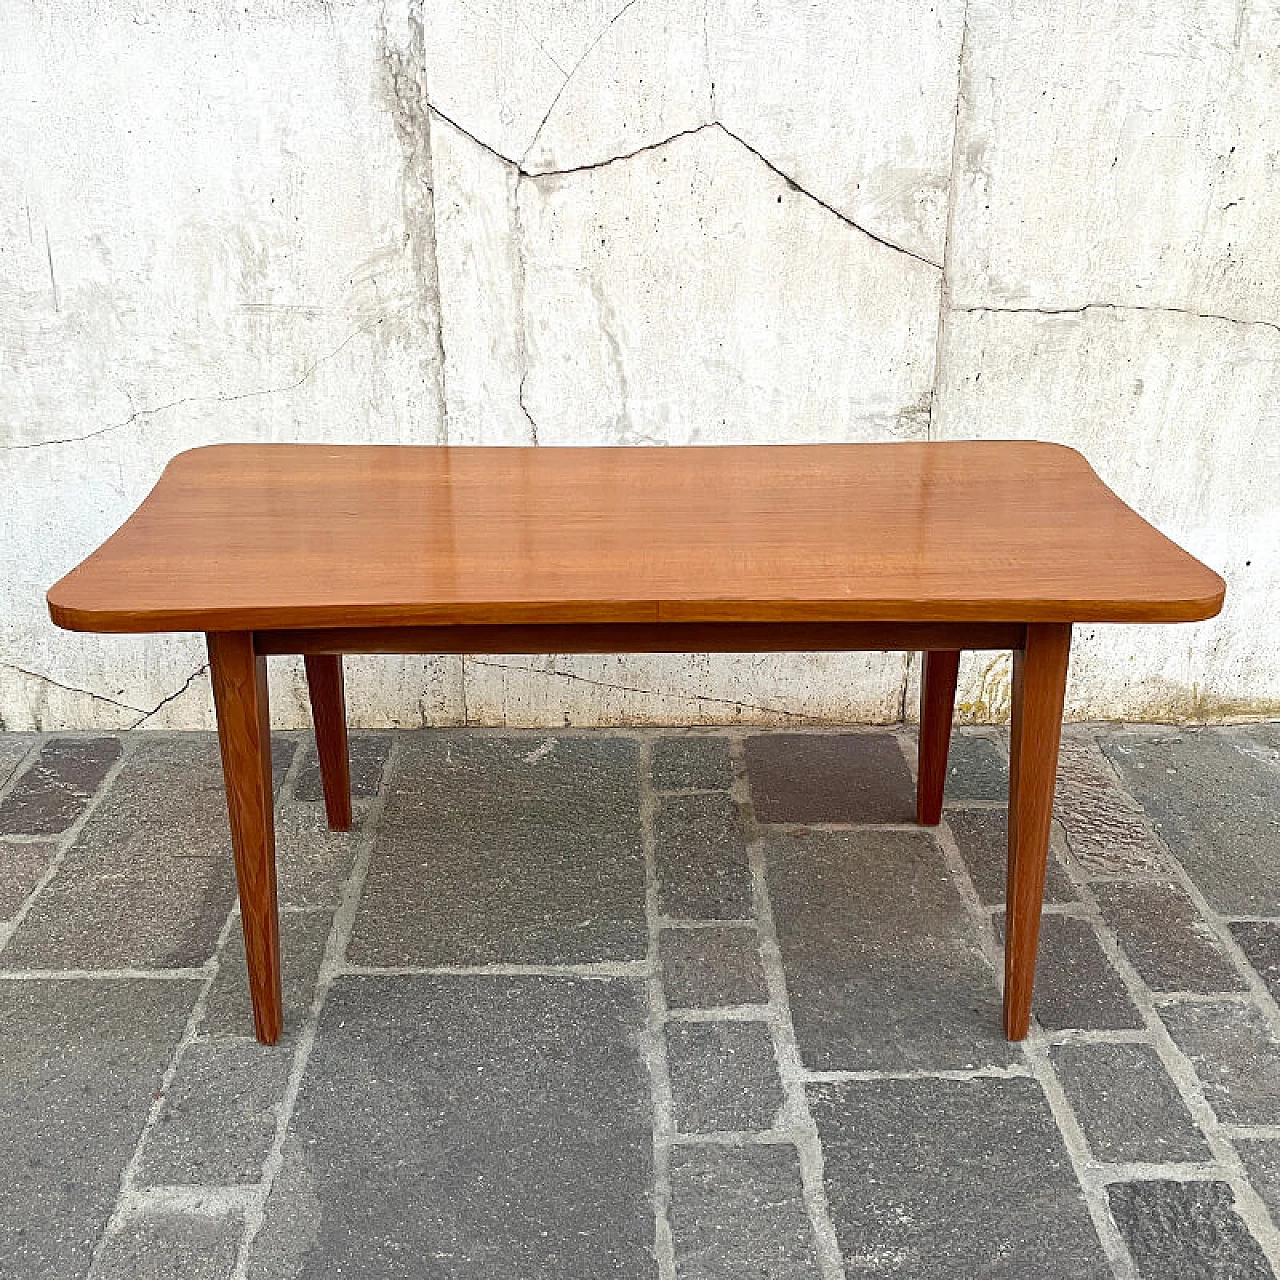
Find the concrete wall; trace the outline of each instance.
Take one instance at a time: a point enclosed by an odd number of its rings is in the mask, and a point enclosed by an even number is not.
[[[10,0],[0,12],[0,720],[9,728],[208,725],[210,699],[199,637],[114,638],[60,634],[47,622],[42,592],[139,503],[171,454],[216,439],[573,444],[1036,437],[1078,445],[1119,494],[1228,578],[1228,607],[1215,623],[1158,629],[1080,628],[1069,697],[1076,717],[1211,718],[1280,710],[1280,11],[1272,0],[811,0],[387,0],[385,7],[337,0]],[[915,662],[896,655],[353,660],[352,716],[368,724],[893,719],[914,699]],[[1007,659],[985,655],[965,668],[960,710],[979,721],[1007,713]],[[277,723],[306,722],[297,669],[281,662],[273,675]]]

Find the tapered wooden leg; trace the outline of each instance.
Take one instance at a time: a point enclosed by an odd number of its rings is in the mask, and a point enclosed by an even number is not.
[[[1027,627],[1025,650],[1014,652],[1010,765],[1009,840],[1005,956],[1004,1027],[1009,1040],[1023,1040],[1029,1024],[1070,645],[1070,624],[1032,624]]]
[[[304,657],[328,826],[335,830],[350,830],[352,819],[348,743],[345,712],[342,660],[340,655],[317,654]]]
[[[276,1044],[282,1031],[282,998],[274,838],[270,735],[265,658],[255,654],[251,632],[208,633],[207,638],[239,894],[249,980],[257,1039],[264,1044]]]
[[[941,818],[960,655],[959,651],[925,652],[921,687],[917,795],[917,821],[923,825],[938,825]]]

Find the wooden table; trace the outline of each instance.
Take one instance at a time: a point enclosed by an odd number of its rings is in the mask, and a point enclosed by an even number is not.
[[[527,448],[229,445],[192,450],[173,459],[137,513],[47,595],[53,621],[68,629],[99,632],[203,631],[207,634],[257,1037],[274,1044],[283,1027],[265,657],[304,654],[329,825],[349,828],[351,816],[341,654],[348,653],[519,653],[923,650],[917,808],[921,824],[939,823],[959,658],[965,648],[1013,651],[1008,907],[1004,1000],[1005,1034],[1020,1040],[1028,1027],[1071,630],[1074,622],[1178,622],[1209,618],[1222,606],[1224,582],[1123,505],[1074,450],[1033,441],[692,448]]]

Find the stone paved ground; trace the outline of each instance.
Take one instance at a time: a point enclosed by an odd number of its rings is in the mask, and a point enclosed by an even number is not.
[[[930,833],[911,825],[914,745],[908,732],[427,732],[353,739],[358,824],[349,836],[326,831],[311,743],[286,734],[276,748],[288,1031],[277,1049],[253,1043],[215,741],[208,735],[0,739],[0,1276],[29,1278],[420,1277],[543,1280],[898,1277],[1266,1277],[1280,1259],[1280,725],[1214,730],[1072,728],[1065,742],[1034,1030],[1023,1047],[1006,1045],[997,1030],[1006,768],[997,732],[956,735],[944,825]]]

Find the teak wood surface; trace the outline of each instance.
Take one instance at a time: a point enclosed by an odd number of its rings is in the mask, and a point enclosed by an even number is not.
[[[623,448],[227,445],[194,450],[174,458],[143,505],[112,537],[48,592],[51,617],[68,629],[105,632],[203,631],[207,634],[257,1035],[268,1044],[280,1038],[282,1019],[265,659],[268,654],[304,654],[329,823],[342,830],[351,820],[341,654],[352,652],[642,652],[915,649],[923,651],[917,817],[926,826],[940,822],[959,657],[966,647],[1013,650],[1008,912],[1004,1009],[1005,1034],[1019,1040],[1028,1028],[1071,631],[1074,622],[1179,622],[1209,618],[1222,607],[1223,580],[1123,505],[1076,452],[1050,443],[992,441],[873,445]]]

